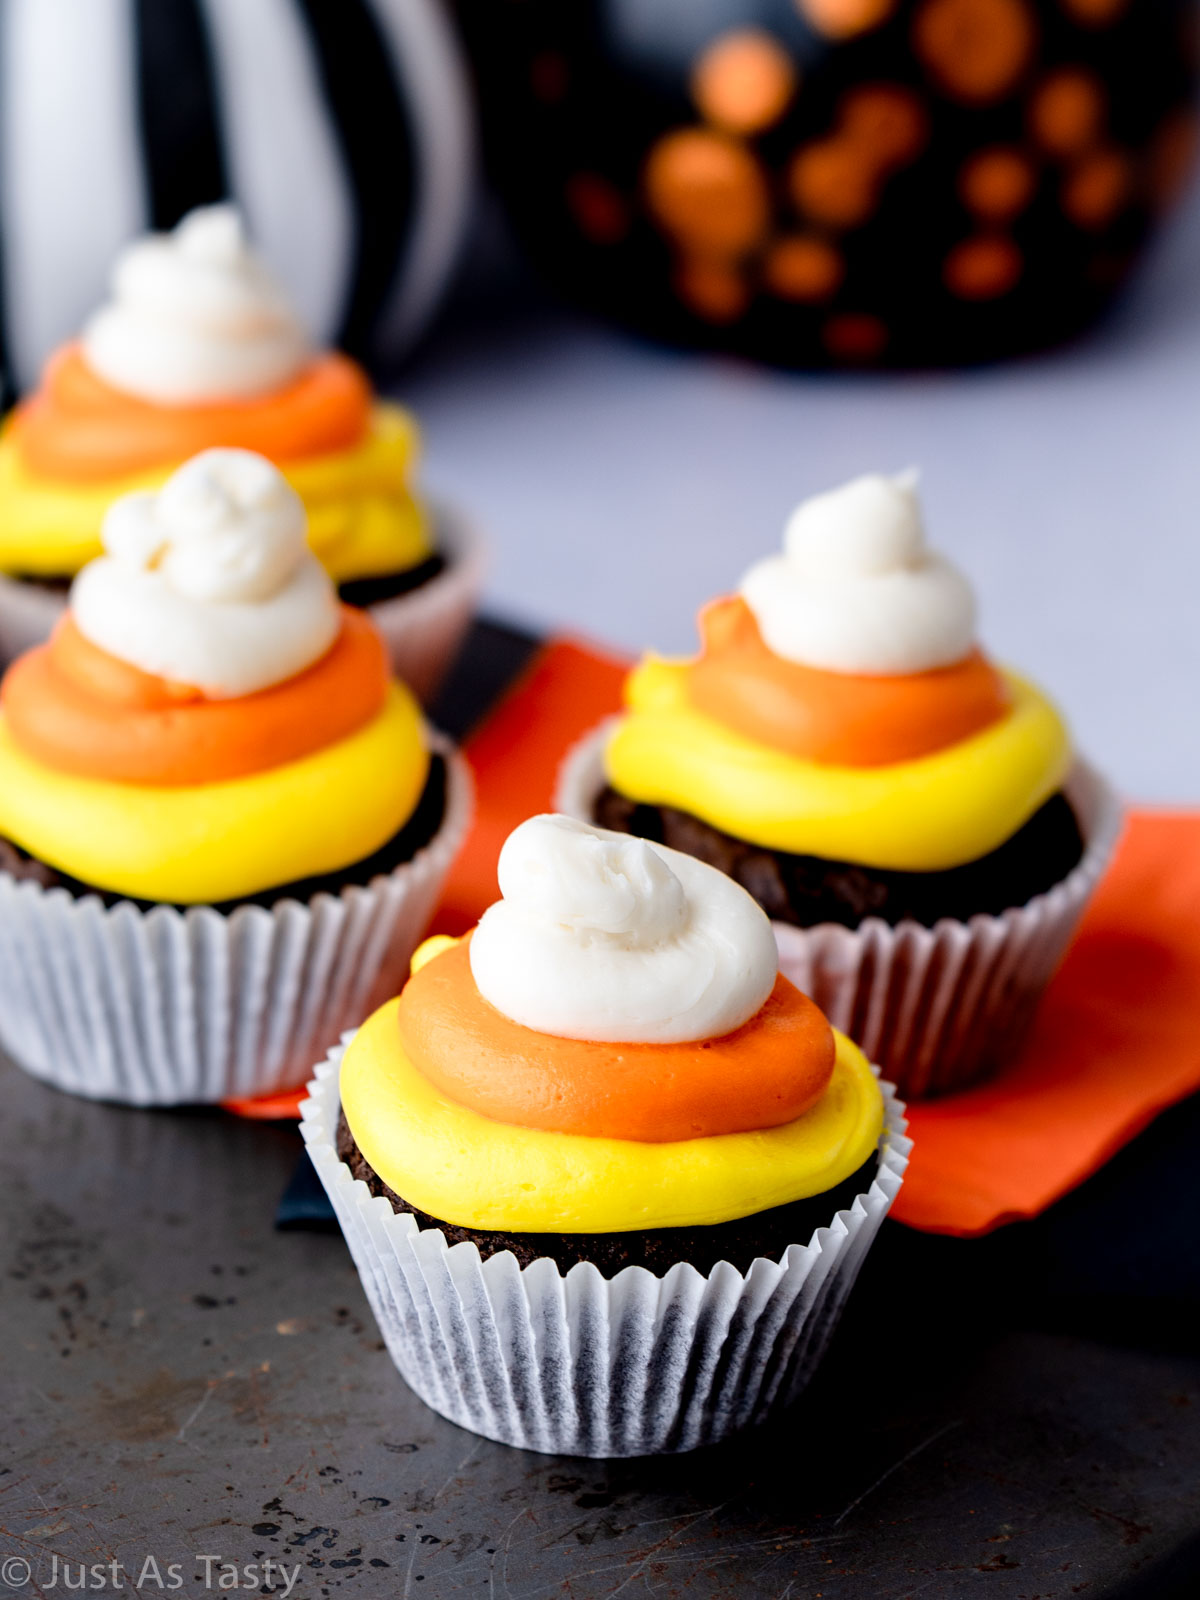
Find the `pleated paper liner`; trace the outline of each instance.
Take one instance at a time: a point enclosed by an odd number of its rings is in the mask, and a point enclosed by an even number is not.
[[[458,654],[471,623],[485,576],[487,560],[484,540],[462,513],[445,505],[432,506],[439,548],[446,561],[440,573],[405,594],[371,605],[367,610],[385,640],[393,673],[410,686],[424,705],[429,706],[446,672]]]
[[[304,1140],[348,1243],[384,1340],[402,1377],[427,1405],[464,1428],[505,1443],[539,1451],[597,1457],[621,1457],[691,1450],[760,1423],[800,1393],[820,1358],[870,1244],[900,1188],[908,1158],[903,1105],[884,1083],[886,1121],[876,1176],[865,1192],[806,1240],[797,1240],[777,1262],[758,1258],[744,1275],[722,1261],[706,1276],[682,1261],[660,1277],[634,1265],[608,1279],[590,1262],[564,1273],[547,1257],[521,1268],[508,1250],[483,1260],[474,1243],[450,1244],[438,1228],[420,1230],[411,1214],[397,1214],[338,1158],[335,1143],[342,1044],[318,1067],[301,1111]]]
[[[53,587],[33,581],[24,581],[0,572],[0,664],[4,664],[46,640],[66,608],[67,590]]]
[[[65,889],[0,874],[0,1042],[25,1070],[59,1088],[84,1096],[140,1105],[210,1102],[275,1093],[304,1084],[314,1059],[400,987],[470,824],[474,790],[468,766],[448,742],[435,735],[430,744],[447,762],[446,812],[437,834],[412,860],[362,886],[350,884],[337,895],[321,892],[305,904],[285,898],[270,908],[246,904],[227,914],[210,907],[142,909],[127,900],[107,908],[96,894],[77,898]]]
[[[1047,892],[1001,914],[941,920],[931,929],[909,920],[892,926],[875,917],[852,929],[828,923],[805,929],[774,921],[781,971],[817,1003],[836,1027],[850,1035],[909,1099],[960,1089],[995,1074],[1014,1058],[1030,1025],[1037,1004],[1058,965],[1087,902],[1110,859],[1120,827],[1121,809],[1113,790],[1087,763],[1077,761],[1064,789],[1084,835],[1085,851],[1074,871]],[[581,740],[562,762],[554,808],[588,821],[605,782],[603,753],[612,724],[609,720]]]

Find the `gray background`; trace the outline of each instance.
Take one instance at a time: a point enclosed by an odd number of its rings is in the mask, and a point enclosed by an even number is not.
[[[527,294],[496,316],[454,308],[401,389],[426,426],[426,482],[471,510],[494,542],[491,610],[541,628],[566,626],[628,649],[690,650],[697,605],[730,587],[750,560],[778,544],[784,519],[796,500],[864,470],[921,466],[931,535],[971,574],[981,595],[985,641],[998,656],[1039,677],[1067,710],[1082,744],[1134,798],[1177,803],[1200,799],[1200,742],[1193,737],[1194,688],[1200,673],[1200,273],[1200,190],[1162,240],[1121,311],[1087,342],[1060,353],[989,371],[897,377],[795,376],[653,348]]]

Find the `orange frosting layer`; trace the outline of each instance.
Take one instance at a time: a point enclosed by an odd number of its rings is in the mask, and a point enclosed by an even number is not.
[[[366,437],[372,397],[367,379],[355,363],[337,352],[317,356],[301,375],[287,386],[256,399],[195,406],[171,406],[152,403],[114,388],[89,368],[78,345],[67,345],[48,362],[41,389],[17,409],[12,426],[21,457],[30,472],[58,482],[89,483],[118,480],[167,463],[182,462],[204,449],[219,446],[252,449],[279,463],[347,450]]]
[[[835,1056],[834,1032],[819,1009],[781,974],[763,1008],[738,1030],[717,1039],[677,1044],[613,1044],[564,1039],[531,1030],[507,1018],[480,995],[469,966],[469,941],[463,940],[419,968],[402,991],[397,1012],[403,1051],[421,1074],[449,1098],[495,1121],[556,1132],[655,1143],[764,1129],[792,1122],[820,1100],[832,1076]]]
[[[901,676],[848,675],[806,666],[778,657],[766,646],[751,608],[740,596],[715,601],[701,612],[702,654],[688,668],[688,695],[697,709],[747,738],[808,760],[835,766],[872,767],[912,760],[958,743],[1001,719],[1011,707],[1005,680],[977,650],[959,663],[925,672]]]
[[[389,679],[383,643],[365,615],[345,606],[341,631],[330,650],[302,674],[254,694],[234,699],[209,699],[198,689],[147,674],[99,649],[79,632],[68,613],[57,626],[49,643],[19,658],[4,677],[0,698],[13,739],[28,755],[54,769],[110,781],[157,786],[196,786],[236,778],[299,760],[358,731],[382,710]]]

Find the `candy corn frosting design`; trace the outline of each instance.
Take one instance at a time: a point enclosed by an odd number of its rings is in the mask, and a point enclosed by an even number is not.
[[[417,567],[434,553],[427,516],[410,488],[418,435],[408,412],[374,398],[365,374],[340,353],[313,351],[283,292],[245,242],[238,212],[223,204],[193,212],[170,234],[142,238],[123,251],[113,271],[112,300],[91,318],[78,341],[60,350],[49,362],[38,391],[16,408],[0,439],[0,570],[25,577],[68,577],[100,553],[103,515],[113,499],[130,492],[159,488],[177,467],[206,447],[238,447],[258,452],[277,464],[306,506],[311,546],[336,583],[400,573]]]
[[[735,596],[715,601],[700,614],[702,652],[692,661],[648,657],[627,680],[627,709],[606,745],[605,768],[612,787],[635,802],[678,808],[741,840],[775,851],[911,872],[934,872],[977,860],[1009,840],[1061,786],[1071,762],[1070,737],[1054,705],[1031,683],[990,663],[975,643],[975,600],[964,578],[925,543],[914,477],[872,475],[800,505],[787,526],[784,552],[752,567]]]
[[[534,1233],[601,1233],[720,1224],[828,1191],[863,1166],[877,1146],[883,1123],[882,1097],[868,1062],[779,971],[770,923],[746,892],[714,869],[669,849],[558,816],[539,816],[515,829],[500,854],[501,899],[464,940],[427,941],[403,992],[368,1020],[347,1049],[341,1071],[342,1108],[355,1143],[376,1174],[410,1205],[457,1227]]]
[[[409,819],[426,783],[430,759],[420,711],[408,690],[390,679],[383,644],[365,615],[339,604],[331,580],[308,548],[304,503],[272,463],[246,450],[212,450],[191,459],[159,491],[143,490],[114,502],[103,522],[104,553],[75,578],[68,609],[49,641],[15,661],[0,688],[0,832],[37,858],[89,885],[132,897],[176,903],[219,902],[342,869],[379,850]]]

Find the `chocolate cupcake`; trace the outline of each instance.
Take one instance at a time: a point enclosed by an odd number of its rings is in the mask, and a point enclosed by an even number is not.
[[[780,971],[768,919],[735,883],[689,856],[561,817],[534,817],[512,833],[500,856],[501,899],[465,941],[433,940],[418,952],[409,984],[319,1069],[303,1111],[306,1143],[344,1229],[384,1337],[403,1376],[433,1408],[473,1431],[530,1448],[607,1457],[690,1449],[762,1420],[794,1394],[813,1369],[867,1248],[899,1187],[907,1155],[901,1107],[860,1053]]]
[[[389,676],[385,646],[367,615],[343,605],[307,543],[304,504],[274,466],[252,452],[214,449],[188,462],[162,488],[117,500],[103,523],[105,554],[82,569],[51,639],[14,662],[0,691],[0,1039],[23,1067],[80,1094],[146,1104],[231,1098],[288,1088],[302,1081],[314,1049],[329,1045],[395,986],[425,925],[469,819],[471,785],[459,757],[425,725],[411,690]]]
[[[419,435],[410,413],[373,395],[365,373],[341,353],[313,351],[298,317],[261,261],[247,248],[237,210],[222,204],[192,212],[170,235],[152,235],[129,246],[115,263],[112,301],[90,318],[79,341],[60,350],[49,362],[39,390],[16,408],[0,440],[0,581],[0,649],[10,656],[44,639],[63,608],[73,574],[100,553],[102,519],[111,501],[126,493],[160,488],[175,469],[203,448],[238,447],[262,453],[279,467],[306,505],[310,543],[348,603],[369,608],[389,647],[394,671],[427,700],[466,632],[482,576],[482,553],[473,532],[453,514],[428,510],[412,487]]]
[[[992,664],[977,645],[975,600],[962,574],[926,547],[914,477],[867,477],[801,505],[787,526],[785,554],[756,564],[735,596],[714,602],[701,614],[702,653],[689,663],[647,658],[628,680],[628,712],[577,750],[564,768],[559,804],[570,813],[686,851],[726,872],[751,892],[775,922],[782,965],[910,1096],[962,1086],[1000,1068],[1011,1056],[1113,845],[1118,816],[1110,791],[1075,754],[1059,712],[1033,684]]]

